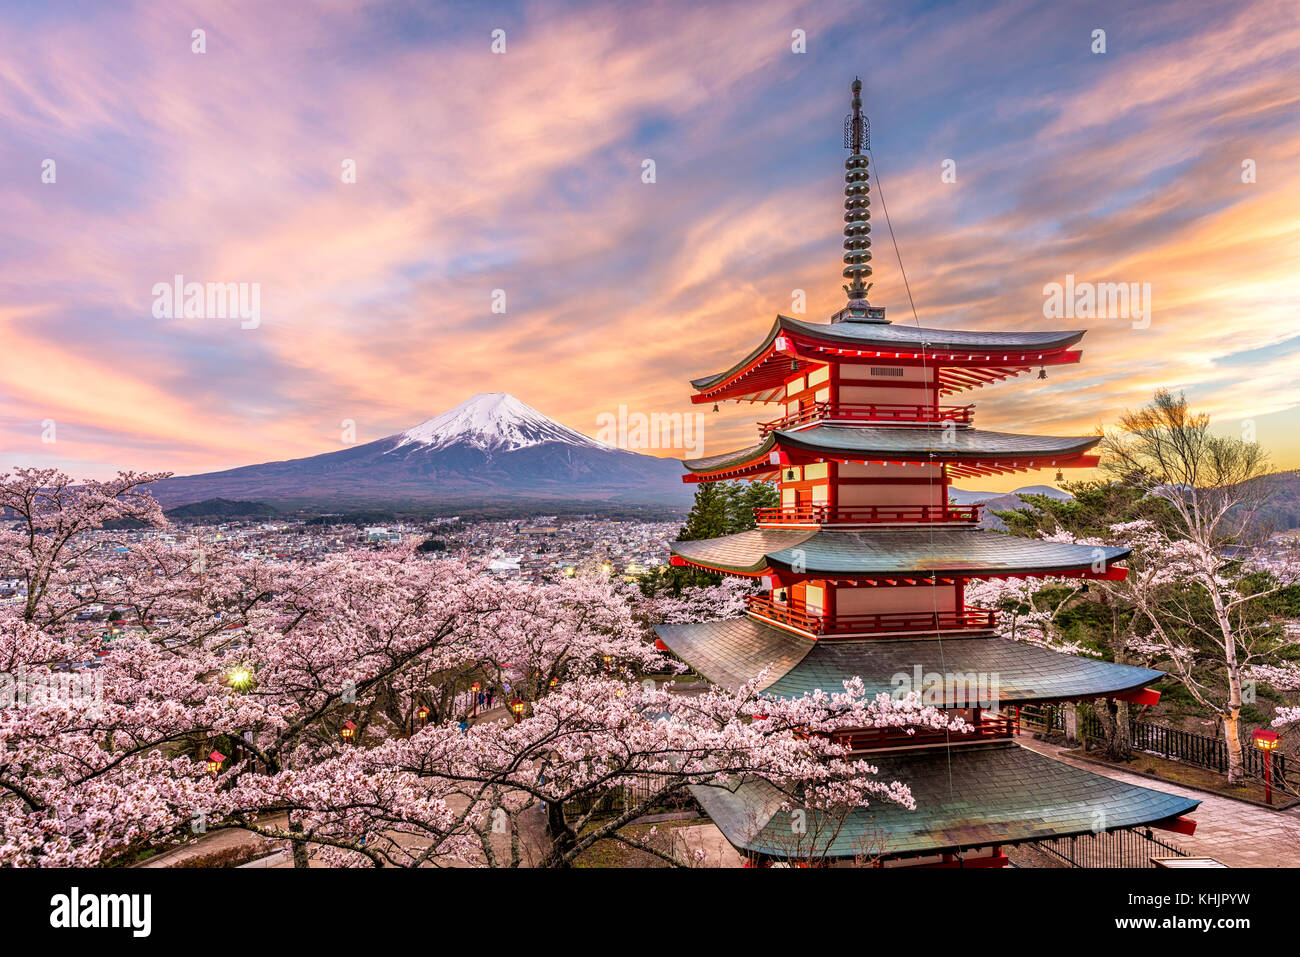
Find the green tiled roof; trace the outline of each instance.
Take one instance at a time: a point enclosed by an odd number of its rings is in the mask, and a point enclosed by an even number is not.
[[[919,328],[914,325],[846,322],[829,324],[813,323],[779,315],[772,328],[758,347],[727,371],[693,380],[690,384],[697,390],[708,389],[749,365],[784,331],[865,350],[924,350],[933,353],[989,354],[992,361],[998,361],[1000,351],[1021,353],[1027,350],[1051,351],[1065,348],[1081,340],[1085,331],[1011,332],[991,332]]]
[[[769,626],[748,617],[742,617],[718,621],[656,626],[655,631],[670,650],[711,682],[731,691],[757,677],[766,668],[765,685],[770,685],[794,669],[817,643],[782,629]],[[842,684],[827,684],[827,690],[840,691]]]
[[[682,465],[691,472],[711,472],[729,466],[742,464],[760,456],[765,456],[776,445],[775,433],[770,433],[762,443],[743,449],[695,459],[683,460]]]
[[[881,802],[854,809],[843,823],[826,821],[808,811],[803,835],[795,833],[791,811],[779,807],[788,797],[768,782],[757,778],[729,786],[696,786],[690,790],[728,840],[738,849],[784,857],[852,857],[865,848],[887,855],[931,854],[1134,827],[1171,819],[1193,811],[1201,802],[1113,780],[1034,753],[1012,742],[872,754],[869,759],[882,781],[899,781],[909,786],[917,806],[912,812],[899,805]]]
[[[737,466],[767,454],[777,445],[828,456],[847,455],[866,458],[898,458],[942,462],[955,462],[991,457],[1022,457],[1033,460],[1055,455],[1063,460],[1083,453],[1100,442],[1100,437],[1068,437],[1028,435],[961,428],[947,430],[926,428],[818,425],[802,430],[773,432],[761,443],[744,449],[683,461],[683,466],[691,472],[708,472],[731,466]]]
[[[975,675],[981,689],[992,689],[1002,704],[1101,697],[1139,688],[1159,679],[1163,672],[1069,655],[991,635],[963,637],[813,641],[748,617],[718,621],[656,627],[656,632],[671,651],[716,685],[732,690],[767,670],[763,686],[765,693],[782,697],[796,697],[815,690],[838,693],[847,679],[860,676],[868,693],[891,693],[899,687],[893,678],[902,672],[914,685],[916,668],[924,675]],[[942,706],[969,706],[972,701],[957,701],[948,687]]]
[[[754,574],[769,568],[788,571],[794,568],[811,575],[902,575],[933,574],[978,577],[982,574],[1017,574],[1088,569],[1100,558],[1108,565],[1126,558],[1132,550],[1124,548],[1104,548],[1016,537],[984,530],[918,527],[859,530],[814,529],[810,530],[757,529],[715,539],[672,542],[672,552],[688,560],[727,571]]]
[[[970,428],[941,429],[819,425],[798,431],[776,433],[780,443],[814,452],[858,454],[871,457],[895,455],[918,457],[933,455],[935,461],[958,461],[989,456],[1012,456],[1039,457],[1055,455],[1063,458],[1080,454],[1096,445],[1101,437],[1057,437],[986,431]]]

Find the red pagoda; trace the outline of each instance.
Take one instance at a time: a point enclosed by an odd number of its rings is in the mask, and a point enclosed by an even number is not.
[[[1091,774],[1018,745],[1020,705],[1111,697],[1149,704],[1158,694],[1147,688],[1162,672],[1067,655],[997,636],[991,611],[966,606],[963,589],[971,579],[1049,577],[1124,579],[1127,551],[1019,538],[979,528],[979,506],[948,503],[952,479],[1096,465],[1096,437],[1045,437],[977,430],[971,405],[944,405],[949,396],[1045,367],[1079,362],[1083,331],[973,332],[890,324],[883,308],[870,305],[869,136],[855,80],[851,115],[846,118],[845,307],[823,324],[779,316],[761,344],[728,370],[692,381],[697,404],[731,400],[777,404],[778,415],[759,425],[759,442],[745,449],[686,462],[685,481],[776,480],[782,504],[755,512],[757,528],[721,538],[673,543],[673,563],[762,581],[743,618],[657,628],[668,649],[716,685],[735,687],[764,674],[764,694],[782,697],[842,689],[844,681],[859,676],[870,693],[918,690],[930,702],[960,714],[973,730],[964,734],[866,730],[845,736],[850,747],[878,766],[880,777],[908,783],[918,804],[914,812],[890,804],[857,809],[815,851],[822,860],[860,858],[864,843],[878,844],[875,860],[892,865],[1001,866],[1005,846],[1149,825],[1190,833],[1193,822],[1180,818],[1200,803]],[[792,858],[790,797],[762,779],[695,789],[695,796],[734,847],[756,863]]]

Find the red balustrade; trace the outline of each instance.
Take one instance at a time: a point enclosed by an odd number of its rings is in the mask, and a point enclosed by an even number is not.
[[[823,505],[761,508],[752,510],[758,525],[799,525],[907,523],[928,524],[946,523],[977,524],[980,516],[981,505],[954,506],[882,506],[830,507]]]
[[[1011,737],[1019,733],[1019,722],[1014,714],[1004,715],[982,713],[976,722],[967,721],[972,730],[966,732],[917,728],[911,735],[898,728],[863,729],[833,736],[835,740],[853,750],[862,750],[913,745],[925,745],[964,742]]]
[[[956,406],[937,406],[925,404],[889,404],[873,403],[865,404],[817,402],[798,411],[775,420],[759,424],[760,434],[766,436],[770,431],[816,422],[838,422],[904,424],[926,424],[950,421],[969,425],[973,417],[974,405]]]
[[[748,609],[751,614],[817,635],[827,635],[978,630],[993,628],[995,614],[990,610],[966,608],[959,611],[885,613],[881,614],[827,616],[820,611],[812,611],[801,605],[789,605],[777,602],[767,596],[751,596],[748,600]]]

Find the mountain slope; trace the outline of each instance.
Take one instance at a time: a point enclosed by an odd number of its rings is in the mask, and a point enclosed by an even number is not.
[[[155,496],[167,507],[216,498],[253,499],[282,507],[485,505],[524,501],[635,504],[685,504],[693,491],[681,481],[681,463],[610,447],[557,423],[509,394],[479,394],[456,407],[403,432],[362,445],[304,458],[247,466],[226,471],[166,479],[155,487]]]

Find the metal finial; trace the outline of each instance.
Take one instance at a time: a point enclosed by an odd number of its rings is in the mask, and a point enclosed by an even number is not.
[[[845,120],[845,146],[853,153],[846,161],[845,187],[844,268],[842,275],[848,282],[843,286],[849,301],[846,307],[832,321],[852,320],[856,321],[885,322],[883,309],[871,307],[866,298],[872,285],[868,282],[872,274],[869,211],[869,159],[862,151],[869,148],[869,126],[862,112],[861,79],[855,78],[852,85],[852,112]]]
[[[850,150],[855,156],[861,154],[864,149],[870,149],[870,133],[868,120],[863,116],[861,96],[862,84],[860,79],[855,78],[852,85],[852,112],[845,117],[844,128],[844,147]]]

